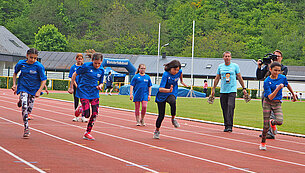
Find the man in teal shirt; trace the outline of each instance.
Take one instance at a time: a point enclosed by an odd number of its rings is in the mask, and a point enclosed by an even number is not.
[[[215,89],[220,79],[221,79],[220,100],[221,106],[223,113],[224,121],[224,125],[225,127],[224,132],[232,132],[233,123],[233,119],[235,106],[235,101],[237,89],[237,84],[236,77],[243,89],[243,93],[247,95],[247,92],[241,75],[239,66],[235,63],[231,63],[231,52],[227,51],[223,53],[223,55],[224,63],[223,63],[219,65],[217,70],[217,74],[215,78],[213,87],[211,95],[214,96],[215,94]]]

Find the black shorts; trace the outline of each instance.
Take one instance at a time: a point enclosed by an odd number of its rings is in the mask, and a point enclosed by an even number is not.
[[[110,86],[106,86],[106,89],[112,89],[113,88],[111,84]]]

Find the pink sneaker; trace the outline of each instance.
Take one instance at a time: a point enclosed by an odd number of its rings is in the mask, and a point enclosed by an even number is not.
[[[85,132],[84,137],[83,135],[83,139],[90,140],[95,140],[95,139],[89,132]]]

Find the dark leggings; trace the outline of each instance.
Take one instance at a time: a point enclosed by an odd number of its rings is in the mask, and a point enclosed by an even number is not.
[[[159,115],[158,116],[156,123],[156,127],[159,128],[161,127],[161,124],[164,118],[165,114],[165,112],[166,102],[170,104],[171,110],[171,115],[174,116],[176,115],[176,97],[173,95],[171,95],[167,97],[167,99],[163,102],[157,102]]]
[[[76,110],[79,104],[79,99],[80,98],[76,97],[76,89],[77,89],[75,85],[73,85],[74,93],[73,91],[74,102],[74,106],[75,110]]]
[[[90,117],[87,128],[86,132],[91,132],[93,126],[95,121],[96,121],[96,118],[98,114],[99,104],[99,98],[95,98],[97,99],[80,99],[80,100],[82,104],[83,111],[83,115],[85,118],[89,118]],[[91,117],[90,115],[90,104],[91,102],[92,113]]]
[[[223,112],[224,124],[226,129],[228,128],[232,128],[233,124],[233,120],[235,105],[236,92],[231,92],[233,93],[221,93],[220,95],[220,99],[221,107]]]

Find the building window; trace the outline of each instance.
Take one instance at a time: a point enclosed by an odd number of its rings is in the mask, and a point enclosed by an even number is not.
[[[16,47],[22,48],[19,44],[14,41],[16,40],[9,39],[9,41],[13,43]]]

